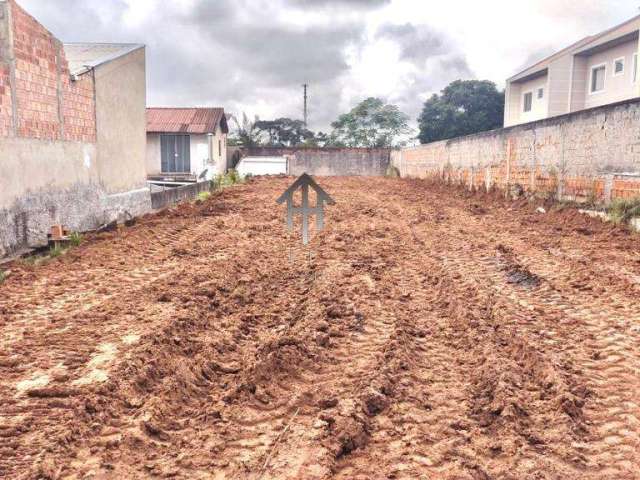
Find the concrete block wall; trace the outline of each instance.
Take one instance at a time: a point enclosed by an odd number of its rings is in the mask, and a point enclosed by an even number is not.
[[[151,195],[151,200],[153,209],[156,210],[184,201],[188,201],[197,198],[198,194],[202,192],[210,192],[213,187],[213,181],[205,181],[173,188],[169,188],[152,192]]]
[[[398,168],[402,176],[423,178],[436,177],[449,182],[461,182],[471,188],[497,188],[508,189],[517,184],[524,190],[564,198],[607,202],[620,198],[632,198],[640,196],[640,98],[516,126],[395,151],[392,156],[392,164]]]
[[[241,157],[248,156],[258,156],[272,157],[283,156],[288,158],[288,174],[298,176],[305,172],[311,175],[324,176],[384,176],[390,163],[391,148],[350,148],[344,147],[326,148],[294,147],[288,148],[266,147],[256,147],[247,149],[239,149]]]
[[[288,156],[288,171],[290,175],[298,176],[305,172],[311,175],[324,176],[384,176],[390,162],[390,149],[364,149],[340,148],[338,149],[301,149]]]

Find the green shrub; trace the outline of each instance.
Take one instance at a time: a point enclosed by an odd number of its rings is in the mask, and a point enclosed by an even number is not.
[[[5,281],[7,277],[6,273],[2,270],[0,270],[0,284],[1,284]]]
[[[626,223],[635,217],[640,217],[640,197],[628,200],[622,199],[615,200],[607,209],[607,212],[615,223]]]
[[[241,178],[238,172],[234,169],[230,169],[227,174],[227,176],[229,180],[232,185],[235,184],[240,183],[241,179]]]

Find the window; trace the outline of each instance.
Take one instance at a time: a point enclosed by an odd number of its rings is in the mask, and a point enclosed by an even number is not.
[[[544,96],[544,88],[539,88],[537,91],[537,97],[538,99],[542,99]]]
[[[532,109],[532,92],[528,92],[524,94],[524,98],[523,111],[526,112],[530,112]]]
[[[605,83],[606,65],[602,65],[594,66],[591,70],[591,74],[590,93],[595,93],[603,91],[605,87]]]
[[[190,158],[190,137],[187,135],[161,135],[161,173],[187,173],[191,171]]]
[[[222,142],[219,138],[219,145],[218,143],[219,149],[219,156],[222,156]]]
[[[625,74],[624,73],[624,65],[625,61],[624,57],[622,57],[615,60],[614,61],[614,71],[613,76],[617,76]]]
[[[632,81],[635,83],[637,81],[638,71],[638,55],[636,52],[633,56],[633,64]]]

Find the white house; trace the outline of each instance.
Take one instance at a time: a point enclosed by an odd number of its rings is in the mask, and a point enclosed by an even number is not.
[[[505,103],[505,127],[533,121],[634,98],[640,96],[640,82],[638,82],[638,64],[640,15],[617,26],[595,35],[587,37],[539,62],[507,80]]]
[[[211,179],[214,175],[224,173],[226,168],[226,142],[229,129],[223,108],[147,108],[147,173],[149,177],[162,176],[173,176],[194,179]]]

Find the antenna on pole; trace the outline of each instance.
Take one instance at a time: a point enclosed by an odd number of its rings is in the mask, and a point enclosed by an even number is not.
[[[304,99],[304,127],[307,128],[308,120],[308,96],[307,92],[308,88],[308,84],[306,82],[304,85],[303,83]]]

